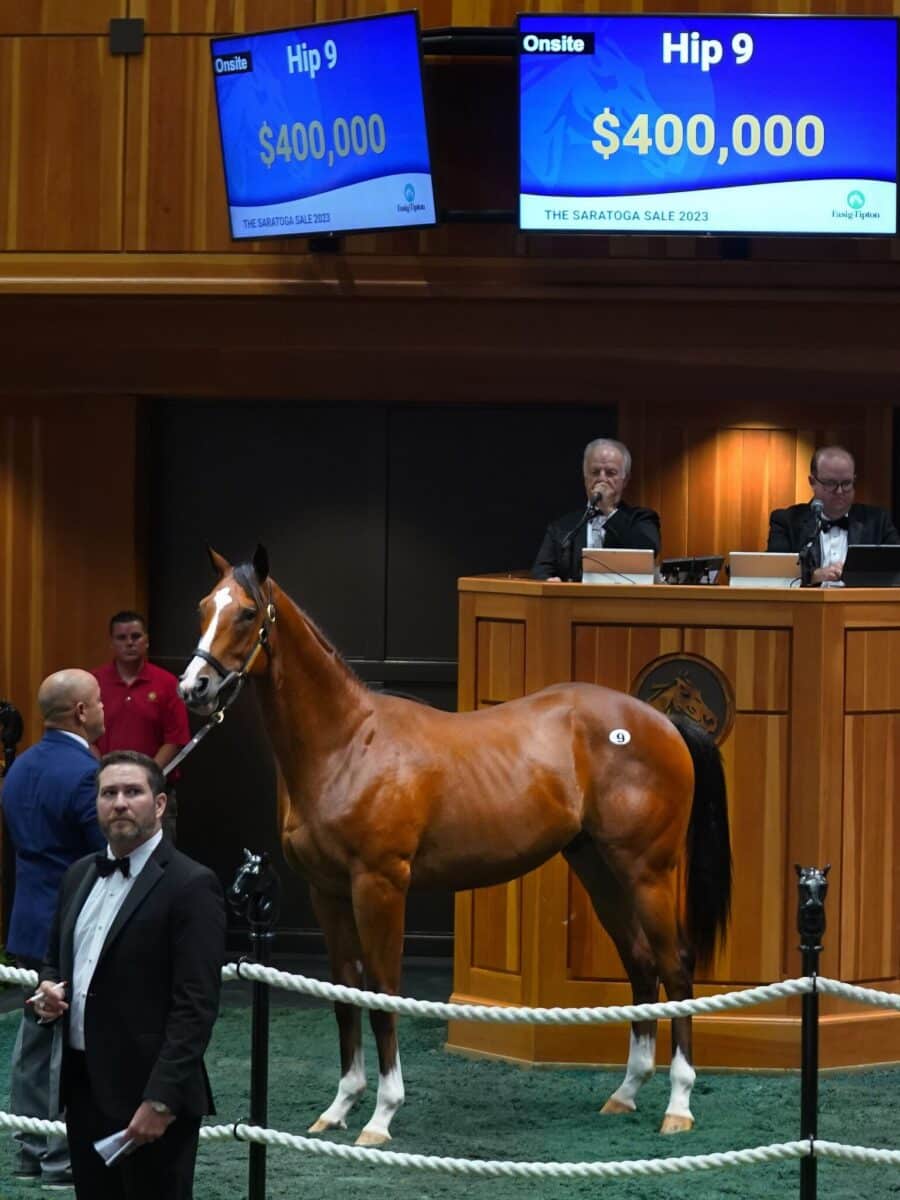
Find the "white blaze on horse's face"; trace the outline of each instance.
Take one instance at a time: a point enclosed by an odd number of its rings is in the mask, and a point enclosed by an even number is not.
[[[199,708],[211,708],[214,704],[221,681],[211,671],[209,666],[203,658],[195,656],[190,661],[179,682],[179,692],[187,704]],[[198,649],[210,654],[217,632],[221,613],[234,602],[231,589],[224,585],[216,591],[212,598],[214,609],[212,617],[198,644]]]

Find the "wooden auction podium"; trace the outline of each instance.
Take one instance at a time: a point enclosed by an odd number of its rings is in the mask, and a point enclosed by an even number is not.
[[[728,940],[708,973],[698,977],[697,996],[800,976],[795,865],[831,865],[822,974],[894,992],[900,991],[900,822],[896,802],[900,779],[900,593],[889,589],[771,590],[702,586],[592,586],[490,576],[460,579],[459,709],[486,707],[564,680],[590,681],[630,693],[658,659],[684,655],[698,679],[707,670],[726,680],[733,699],[733,722],[721,745],[727,773],[734,868],[733,920]],[[586,895],[560,855],[539,869],[507,885],[458,894],[456,905],[454,1000],[507,1004],[580,1006],[630,1003],[630,988],[611,942],[594,916]],[[700,1066],[794,1068],[800,1061],[799,998],[713,1017],[694,1018],[695,1058]],[[624,1025],[571,1027],[501,1026],[455,1022],[449,1028],[449,1047],[535,1062],[623,1063],[629,1039]],[[900,1061],[900,1014],[822,998],[821,1066]],[[668,1059],[669,1031],[660,1026],[659,1060]]]

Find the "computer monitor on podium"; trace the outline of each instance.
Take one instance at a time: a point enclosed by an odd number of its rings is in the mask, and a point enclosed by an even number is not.
[[[889,545],[859,544],[849,546],[842,574],[843,583],[848,587],[900,587],[900,545]]]

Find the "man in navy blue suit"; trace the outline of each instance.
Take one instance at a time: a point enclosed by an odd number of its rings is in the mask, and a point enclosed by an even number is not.
[[[73,862],[107,844],[97,822],[96,799],[97,760],[90,747],[104,732],[103,709],[98,682],[90,673],[72,668],[51,674],[39,687],[38,702],[44,721],[44,737],[15,761],[3,783],[3,813],[16,856],[16,884],[6,948],[23,968],[39,969],[44,958],[63,874]],[[55,1046],[52,1030],[25,1013],[13,1051],[11,1074],[11,1109],[16,1114],[52,1119],[59,1116],[49,1108],[58,1091],[50,1076],[59,1070],[61,1046]],[[19,1178],[34,1177],[49,1185],[71,1182],[66,1139],[19,1133],[15,1135],[19,1147],[15,1173]]]

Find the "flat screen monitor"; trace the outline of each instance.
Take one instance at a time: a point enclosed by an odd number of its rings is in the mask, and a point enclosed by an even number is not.
[[[848,547],[847,555],[842,572],[842,579],[845,585],[851,587],[900,587],[900,545],[856,544]]]
[[[619,233],[896,235],[897,229],[897,101],[898,25],[896,19],[787,16],[523,15],[518,17],[520,226],[524,230]]]
[[[434,225],[436,218],[423,92],[418,17],[413,11],[278,31],[212,39],[211,50],[232,237],[238,239],[331,234],[341,232]]]

